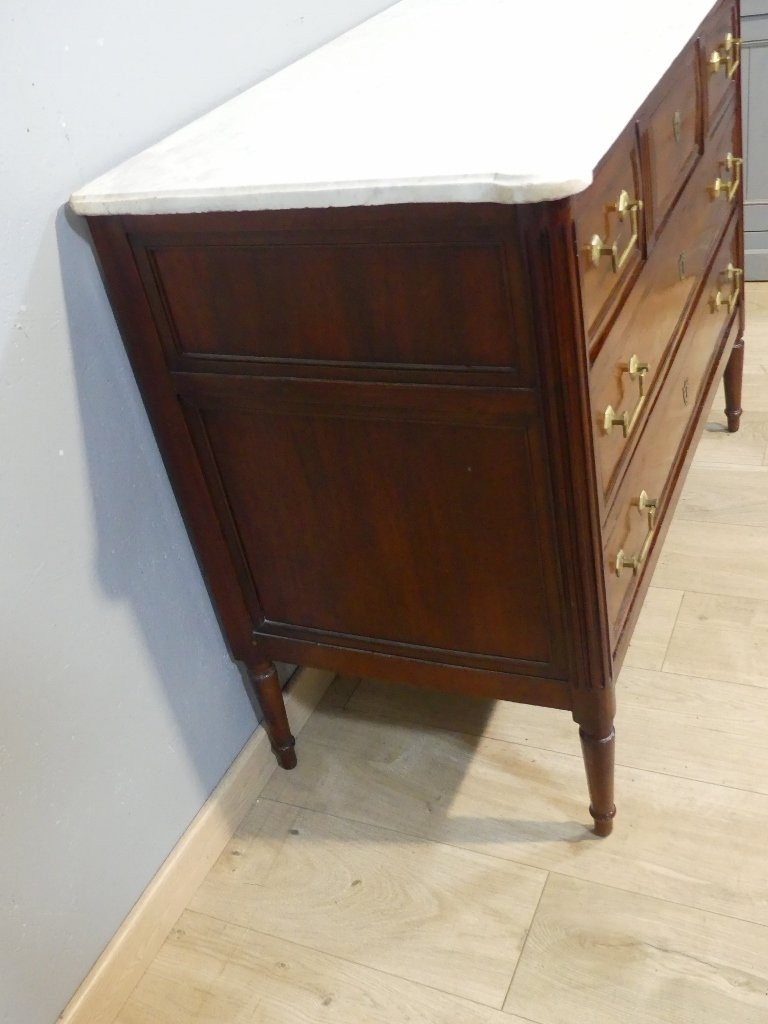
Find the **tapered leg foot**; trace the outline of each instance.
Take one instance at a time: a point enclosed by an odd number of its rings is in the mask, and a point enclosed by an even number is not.
[[[279,766],[287,770],[294,769],[297,765],[297,756],[293,746],[282,748],[272,748]]]
[[[295,739],[290,730],[281,687],[274,665],[270,662],[264,662],[254,666],[248,666],[248,673],[254,687],[264,718],[264,723],[274,753],[278,763],[282,768],[291,769],[296,766]]]
[[[744,357],[744,341],[741,337],[734,344],[724,372],[724,384],[726,405],[725,410],[729,433],[738,431],[742,414],[741,401]]]
[[[594,833],[601,837],[606,837],[611,833],[616,812],[614,801],[614,771],[615,731],[612,726],[606,736],[590,736],[581,727],[579,732],[587,778],[590,800],[590,813],[594,820]]]

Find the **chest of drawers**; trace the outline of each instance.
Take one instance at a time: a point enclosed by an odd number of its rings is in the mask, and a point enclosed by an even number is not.
[[[102,180],[73,197],[73,208],[87,215],[106,283],[143,397],[230,649],[250,672],[278,761],[290,769],[296,756],[272,659],[568,710],[579,726],[596,832],[607,836],[613,821],[614,683],[713,391],[724,372],[729,430],[738,430],[743,326],[738,10],[730,0],[692,16],[638,108],[630,110],[586,183],[511,178],[508,188],[457,176],[450,182],[329,185],[323,197],[279,188],[230,188],[226,195],[185,185],[151,194]],[[392,8],[387,25],[434,5],[413,0]],[[161,177],[163,146],[139,168]]]

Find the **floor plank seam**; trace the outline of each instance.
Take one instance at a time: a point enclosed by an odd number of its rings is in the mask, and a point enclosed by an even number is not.
[[[437,992],[448,997],[480,1007],[495,1010],[499,1008],[490,1003],[484,1003],[470,997],[446,990],[422,981],[416,981],[411,978],[343,956],[339,954],[271,932],[260,929],[207,912],[196,911],[187,907],[184,913],[192,913],[201,918],[205,918],[249,932],[255,935],[274,939],[321,955],[383,976],[393,978],[427,990]],[[532,1020],[532,1024],[540,1023]]]
[[[767,674],[765,684],[749,682],[745,680],[738,679],[725,679],[721,677],[705,676],[689,672],[679,672],[669,669],[663,667],[657,671],[667,675],[683,677],[709,683],[718,684],[724,684],[738,686],[743,686],[763,692],[768,691],[768,676]],[[768,625],[766,629],[768,632]]]
[[[687,591],[683,589],[681,598],[676,611],[674,622],[667,641],[661,663],[661,671],[663,671],[663,666],[666,660],[672,641],[673,636],[678,623]],[[620,674],[619,676],[619,686],[620,684]]]
[[[661,591],[672,592],[681,591],[681,588],[679,587],[666,586],[662,584],[657,585],[651,580],[649,587],[649,591]],[[648,600],[647,596],[644,600]]]
[[[615,767],[638,772],[675,779],[684,782],[692,782],[698,785],[710,786],[751,795],[764,796],[768,797],[768,790],[749,789],[722,782],[713,782],[712,780],[702,779],[689,775],[681,775],[671,772],[625,764],[617,760]],[[617,731],[617,744],[620,739],[620,735]]]
[[[561,870],[548,869],[549,875],[566,879],[584,882],[618,892],[631,894],[639,897],[664,903],[671,906],[680,907],[697,913],[701,913],[751,926],[768,932],[768,924],[746,917],[742,917],[719,910],[714,910],[708,907],[671,899],[665,896],[653,895],[638,889],[626,888],[604,881],[597,882],[593,879],[582,875],[568,873]]]
[[[741,787],[727,783],[698,778],[692,775],[684,775],[655,768],[636,765],[622,761],[620,753],[622,724],[617,718],[616,739],[616,767],[649,775],[675,779],[685,782],[692,782],[698,785],[711,786],[754,795],[768,796],[768,791]],[[471,738],[483,738],[492,739],[494,743],[501,743],[528,751],[554,754],[558,756],[581,760],[581,754],[577,751],[572,753],[561,749],[534,745],[484,734],[478,735],[430,726],[425,726],[423,731],[432,731]],[[365,720],[371,720],[385,724],[403,725],[402,721],[379,716],[367,715]],[[337,750],[335,746],[312,739],[303,741],[325,749]],[[708,682],[717,682],[707,677],[692,676],[687,673],[676,673],[668,672],[669,675],[679,675]],[[768,689],[757,684],[751,684],[734,682],[733,685],[748,685],[759,691]],[[312,809],[273,798],[267,798],[306,810]],[[336,815],[332,815],[344,820],[355,820]],[[664,671],[662,670],[638,670],[642,671]]]
[[[538,900],[525,935],[510,981],[500,1007],[503,1012],[514,982],[516,975],[524,954],[537,915],[546,889],[551,876],[551,872],[547,871]]]
[[[526,860],[508,858],[473,847],[467,847],[443,838],[438,839],[406,832],[384,825],[358,818],[351,818],[299,804],[271,797],[262,799],[312,813],[325,815],[331,818],[351,824],[365,825],[415,841],[447,847],[499,861],[507,865],[516,865],[551,875],[555,875],[603,886],[619,892],[625,892],[696,911],[712,914],[720,917],[745,923],[768,930],[768,923],[763,923],[749,918],[714,910],[709,907],[672,899],[631,888],[626,888],[602,881],[596,882],[588,875],[546,868]],[[586,825],[584,825],[585,835],[583,842],[601,843],[605,841],[595,837]],[[719,788],[716,784],[706,783],[698,783]]]
[[[704,526],[726,526],[736,528],[763,529],[763,527],[752,523],[746,523],[719,518],[714,520],[711,518],[699,518],[695,516],[689,516],[681,513],[677,518],[677,522],[682,522]],[[755,468],[764,469],[768,467],[761,466]]]
[[[341,710],[346,711],[348,710],[349,703],[355,695],[360,687],[363,681],[361,677],[357,677],[357,681],[354,687],[348,695],[346,699],[341,707]]]
[[[421,732],[427,733],[431,732],[476,740],[489,739],[493,741],[528,750],[534,750],[582,759],[582,755],[577,748],[572,752],[560,749],[538,746],[485,733],[471,733],[456,729],[432,725],[420,724],[372,712],[359,713],[351,709],[344,712],[370,722],[374,722],[407,728],[417,728]],[[336,746],[314,739],[308,739],[303,742],[312,743],[322,748],[336,750]],[[574,726],[574,744],[578,748],[578,728]],[[553,709],[543,709],[549,711]]]

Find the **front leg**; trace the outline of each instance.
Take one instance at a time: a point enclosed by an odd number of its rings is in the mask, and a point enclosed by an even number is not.
[[[615,698],[613,686],[574,692],[574,718],[579,725],[579,733],[586,772],[590,803],[589,811],[594,821],[594,833],[602,838],[611,833],[616,812],[614,801],[615,731],[613,722],[615,713]]]
[[[742,411],[741,402],[744,356],[744,341],[743,336],[735,342],[727,363],[724,373],[724,385],[726,406],[724,410],[727,418],[729,432],[738,432]]]
[[[281,685],[274,665],[270,660],[246,665],[247,671],[256,693],[264,718],[264,725],[270,740],[272,749],[279,765],[287,770],[296,767],[295,739],[290,730]]]
[[[594,820],[594,833],[601,837],[606,837],[611,833],[616,810],[614,799],[615,743],[615,729],[612,722],[605,735],[590,735],[580,726],[579,733],[586,772],[590,801],[589,811]]]

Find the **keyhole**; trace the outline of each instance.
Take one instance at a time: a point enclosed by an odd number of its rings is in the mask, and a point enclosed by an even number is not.
[[[676,142],[680,142],[681,136],[681,115],[679,111],[675,111],[673,118],[673,131],[674,137]]]
[[[682,387],[682,394],[684,405],[687,405],[689,401],[689,383],[688,378],[685,378]]]

